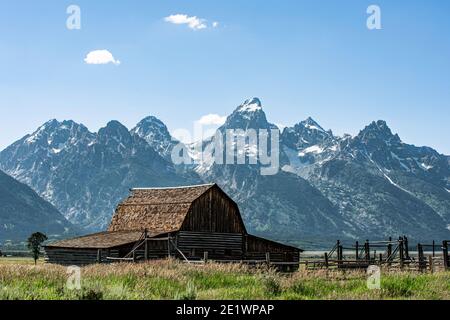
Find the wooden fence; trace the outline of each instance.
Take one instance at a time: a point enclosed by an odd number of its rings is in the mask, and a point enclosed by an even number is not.
[[[410,269],[422,271],[450,270],[450,263],[448,251],[450,240],[446,240],[439,244],[434,241],[430,244],[417,243],[416,250],[413,254],[407,237],[403,236],[394,241],[391,237],[386,241],[377,241],[371,242],[367,240],[362,244],[358,242],[350,246],[345,246],[341,241],[337,241],[334,247],[328,252],[324,253],[323,258],[311,259],[304,259],[300,262],[308,269],[316,269],[320,268],[331,269],[365,269],[372,265],[376,265],[389,268],[406,269]]]

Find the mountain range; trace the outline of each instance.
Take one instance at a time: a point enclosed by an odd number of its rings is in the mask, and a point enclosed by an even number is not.
[[[63,238],[80,232],[80,230],[70,223],[66,219],[57,209],[48,202],[39,197],[31,188],[17,181],[11,177],[0,171],[0,242],[7,240],[18,242],[25,240],[28,236],[37,231],[45,232],[49,238]]]
[[[335,240],[339,238],[366,238],[377,239],[404,234],[418,240],[450,238],[450,158],[428,147],[417,147],[403,142],[397,134],[393,134],[385,121],[372,122],[357,135],[340,137],[324,129],[314,120],[309,118],[281,131],[267,120],[260,99],[252,98],[239,105],[218,130],[223,136],[230,129],[246,134],[250,129],[275,131],[280,137],[280,163],[274,175],[261,175],[262,162],[239,164],[221,164],[208,157],[189,165],[175,165],[171,160],[172,151],[179,143],[170,134],[165,124],[155,117],[147,117],[130,130],[115,120],[94,134],[83,125],[70,121],[51,120],[0,152],[0,168],[14,178],[34,189],[41,197],[55,206],[69,222],[88,232],[106,229],[116,205],[128,194],[131,187],[174,186],[216,182],[239,204],[249,231],[277,240],[292,243]],[[198,147],[217,149],[218,139],[210,138],[184,147],[191,160],[199,160]],[[243,150],[249,156],[256,151],[248,142]],[[53,224],[54,218],[48,217],[45,223]]]

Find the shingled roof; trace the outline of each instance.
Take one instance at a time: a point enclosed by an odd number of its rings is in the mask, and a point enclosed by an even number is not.
[[[150,232],[155,233],[168,233],[178,231],[181,227],[193,202],[216,185],[214,184],[169,188],[132,189],[129,197],[118,206],[109,228],[109,232],[120,231],[133,231],[146,229]]]
[[[142,232],[136,231],[122,231],[118,232],[103,232],[67,240],[64,240],[47,245],[46,248],[72,248],[95,249],[105,249],[117,247],[122,245],[134,243],[140,240],[142,236]],[[150,236],[156,237],[158,234],[153,234]]]

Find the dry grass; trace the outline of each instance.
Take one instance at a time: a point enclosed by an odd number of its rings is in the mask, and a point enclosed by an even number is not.
[[[83,268],[81,272],[81,290],[69,290],[66,285],[68,276],[66,267],[40,264],[36,267],[28,264],[0,263],[0,299],[42,299],[46,300],[71,299],[125,299],[130,300],[153,299],[284,299],[450,299],[450,273],[441,273],[429,274],[390,272],[382,273],[382,290],[369,290],[366,285],[366,276],[364,272],[312,271],[301,271],[291,274],[281,274],[265,269],[253,269],[240,265],[221,265],[217,264],[197,265],[188,265],[175,261],[157,261],[141,264],[126,264],[96,265]]]

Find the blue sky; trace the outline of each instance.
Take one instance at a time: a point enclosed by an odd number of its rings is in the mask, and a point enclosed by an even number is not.
[[[165,122],[171,130],[181,128],[192,129],[194,121],[207,114],[227,115],[245,99],[255,96],[261,98],[270,122],[291,126],[311,115],[324,127],[338,134],[355,134],[373,120],[383,119],[408,143],[431,146],[443,153],[450,154],[450,25],[448,1],[402,0],[393,1],[337,0],[306,1],[262,0],[150,0],[107,1],[103,0],[1,1],[0,20],[0,150],[51,118],[76,120],[95,131],[114,118],[130,128],[146,115],[155,115]],[[101,49],[109,50],[121,64],[93,65],[85,63],[84,59],[89,52]],[[206,20],[207,28],[194,30],[188,26],[169,23],[164,18],[175,14],[184,14]],[[66,25],[66,7],[76,3],[81,9],[81,30],[67,30]],[[367,30],[367,7],[372,4],[380,5],[383,30]]]

